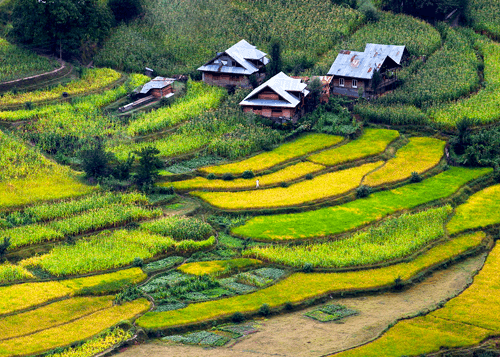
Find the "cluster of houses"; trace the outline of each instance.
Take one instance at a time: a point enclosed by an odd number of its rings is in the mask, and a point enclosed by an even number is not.
[[[356,98],[360,97],[369,98],[394,88],[397,79],[394,71],[401,67],[408,58],[408,52],[404,46],[373,44],[367,44],[363,52],[344,50],[339,53],[326,76],[308,78],[304,77],[290,77],[281,72],[264,82],[266,74],[266,65],[270,62],[266,54],[243,39],[225,51],[221,52],[198,69],[202,74],[203,81],[210,85],[227,86],[237,86],[245,88],[251,88],[253,83],[260,83],[240,104],[244,112],[251,112],[281,122],[290,121],[295,122],[304,113],[306,100],[310,92],[306,89],[308,81],[318,78],[322,82],[321,102],[327,102],[331,94],[342,95]],[[171,88],[172,79],[160,77],[156,77],[139,91],[148,98],[168,95],[173,92]]]

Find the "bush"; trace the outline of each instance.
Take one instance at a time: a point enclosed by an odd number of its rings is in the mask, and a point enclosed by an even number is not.
[[[413,172],[411,173],[411,177],[410,181],[413,183],[417,183],[422,181],[422,179],[421,175],[417,172]]]
[[[364,185],[360,185],[356,190],[356,198],[363,198],[367,197],[371,194],[372,190],[369,186]]]
[[[281,182],[280,185],[281,187],[285,188],[289,187],[289,184],[286,182]]]
[[[235,312],[231,317],[232,322],[235,323],[239,323],[244,321],[245,319],[244,315],[240,312]]]
[[[288,311],[292,311],[293,309],[294,308],[292,303],[290,302],[286,302],[284,306],[285,310]]]
[[[143,259],[139,258],[141,257],[137,257],[135,258],[134,259],[132,265],[135,267],[142,267],[144,264]]]
[[[0,244],[0,262],[3,261],[5,255],[7,251],[7,250],[11,244],[10,239],[11,241],[10,237],[4,237],[3,243]]]
[[[234,179],[234,176],[230,173],[225,173],[222,177],[222,179],[226,181],[230,181]]]
[[[269,305],[267,304],[263,304],[259,309],[259,313],[260,315],[265,317],[270,315],[271,311]]]
[[[311,180],[315,177],[311,174],[308,174],[304,177],[308,180]]]
[[[110,154],[105,152],[104,145],[99,141],[95,142],[97,143],[91,144],[90,148],[81,150],[79,153],[79,157],[82,163],[82,167],[87,176],[97,178],[107,176],[108,167],[108,163],[111,159]]]
[[[255,175],[252,170],[247,170],[243,172],[242,177],[245,179],[250,179],[256,176]]]
[[[217,178],[215,174],[211,173],[207,175],[207,179],[212,180],[216,179]]]
[[[123,304],[121,303],[132,301],[137,299],[143,296],[143,294],[141,290],[136,286],[129,286],[124,289],[119,293],[115,296],[114,303],[114,304],[119,305]]]
[[[310,263],[305,263],[302,269],[303,272],[308,273],[312,272],[313,270],[313,265]]]

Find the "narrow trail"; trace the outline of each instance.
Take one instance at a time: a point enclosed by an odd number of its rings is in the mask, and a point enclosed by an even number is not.
[[[329,303],[341,304],[361,312],[358,316],[349,317],[339,324],[318,322],[303,316],[307,310],[300,311],[267,319],[261,319],[257,333],[248,336],[227,347],[213,348],[203,348],[198,346],[172,345],[156,342],[131,347],[117,355],[121,357],[165,357],[169,356],[198,357],[234,357],[275,356],[313,357],[324,356],[366,343],[379,337],[389,325],[402,318],[435,309],[438,304],[460,294],[471,283],[471,279],[483,266],[487,254],[483,254],[468,259],[447,269],[435,273],[420,283],[404,291],[397,293],[392,292],[371,296],[340,299],[332,299]]]

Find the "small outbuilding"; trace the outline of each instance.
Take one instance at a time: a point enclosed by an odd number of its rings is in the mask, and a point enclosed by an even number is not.
[[[305,99],[309,93],[307,86],[301,79],[295,79],[288,76],[282,72],[276,75],[252,91],[240,104],[245,112],[251,112],[271,119],[282,123],[288,121],[296,122],[304,113],[304,109]]]
[[[340,52],[329,70],[328,75],[334,77],[331,86],[332,90],[332,94],[344,95],[352,97],[369,97],[380,94],[395,87],[397,80],[395,70],[401,67],[403,62],[410,56],[405,46],[373,44],[368,43],[365,48],[364,52],[344,50]]]
[[[265,76],[265,66],[270,62],[266,54],[244,40],[242,40],[225,51],[219,53],[212,59],[198,69],[202,74],[204,82],[211,85],[228,86],[237,86],[245,88],[251,88],[251,84],[249,78],[253,74],[257,81],[262,81]]]
[[[176,79],[172,78],[160,77],[158,76],[153,79],[145,84],[141,89],[136,92],[137,96],[142,97],[148,96],[152,96],[158,98],[164,97],[174,92],[173,86],[172,86]]]

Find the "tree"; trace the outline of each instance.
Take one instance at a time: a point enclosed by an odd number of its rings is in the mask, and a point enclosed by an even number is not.
[[[323,86],[321,81],[317,76],[316,78],[309,82],[307,88],[310,91],[308,100],[307,105],[307,110],[310,111],[314,110],[319,103]]]
[[[280,42],[276,41],[272,43],[270,57],[271,55],[271,61],[269,67],[269,72],[271,77],[281,72],[282,70],[281,48]]]
[[[67,56],[79,56],[83,52],[87,52],[107,36],[112,24],[112,14],[105,2],[98,0],[16,0],[12,15],[13,28],[9,35],[19,42],[32,46],[46,49],[55,54],[63,54]]]
[[[87,149],[82,149],[79,153],[79,157],[82,163],[82,167],[88,178],[89,177],[97,178],[106,176],[108,173],[108,162],[112,160],[112,154],[106,152],[104,146],[101,141],[93,142]]]
[[[385,10],[389,10],[395,12],[403,12],[408,14],[426,19],[434,20],[437,19],[443,19],[454,10],[458,10],[458,12],[462,14],[468,9],[468,0],[382,0],[382,8]]]
[[[380,70],[374,70],[372,80],[372,87],[376,95],[378,92],[378,87],[381,83],[382,81],[382,77],[379,71]]]
[[[141,14],[142,10],[142,5],[140,0],[109,0],[108,5],[115,18],[116,22],[128,21],[136,17]]]
[[[158,176],[158,170],[163,167],[163,162],[156,156],[160,153],[157,148],[150,146],[143,148],[139,151],[134,152],[139,158],[139,165],[135,177],[135,181],[138,186],[143,187],[148,185],[152,185]]]
[[[3,242],[4,243],[0,243],[0,262],[2,262],[4,260],[6,253],[8,249],[11,244],[10,239],[11,241],[10,237],[4,237]]]

